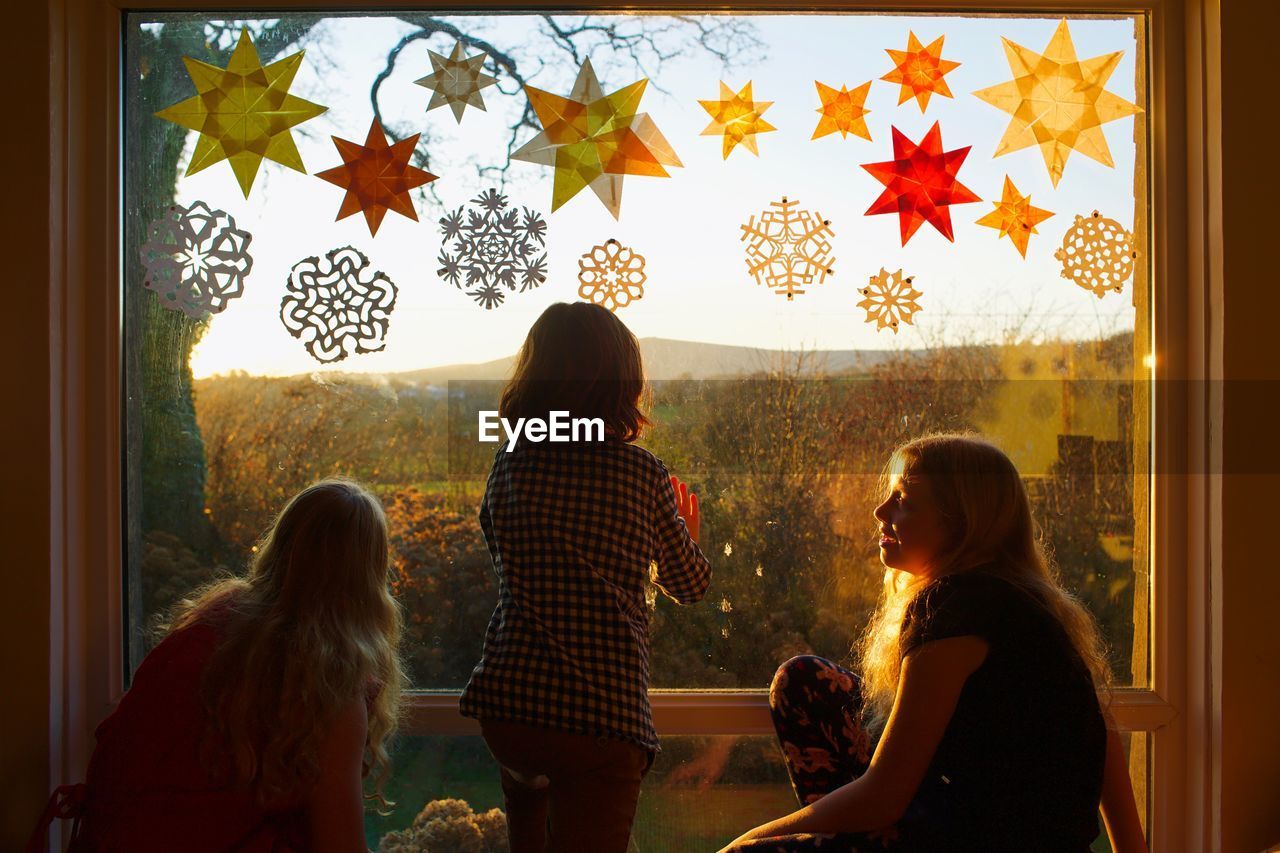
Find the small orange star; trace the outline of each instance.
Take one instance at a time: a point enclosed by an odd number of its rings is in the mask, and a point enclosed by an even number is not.
[[[755,134],[777,130],[760,116],[774,102],[754,102],[752,92],[752,84],[749,80],[737,94],[721,80],[719,100],[700,100],[699,102],[712,117],[712,121],[701,135],[723,135],[723,158],[727,159],[729,155],[738,144],[742,144],[754,154],[758,155]]]
[[[371,234],[375,235],[387,211],[392,210],[417,222],[417,215],[408,191],[436,180],[438,176],[408,164],[420,133],[390,145],[380,123],[375,119],[371,124],[366,143],[362,145],[332,136],[344,164],[315,174],[320,178],[347,190],[336,219],[340,220],[357,212],[363,212]]]
[[[1055,214],[1051,212],[1030,205],[1030,197],[1021,195],[1009,177],[1005,176],[1002,198],[999,202],[993,202],[995,209],[977,221],[977,224],[999,230],[999,237],[1008,236],[1020,253],[1025,258],[1030,235],[1037,233],[1035,226]]]
[[[899,106],[914,95],[922,114],[926,109],[931,95],[935,93],[949,98],[953,96],[943,76],[958,67],[960,63],[942,59],[941,52],[945,36],[941,36],[924,48],[914,34],[910,32],[906,52],[886,49],[895,65],[895,69],[879,79],[900,85]]]
[[[872,139],[864,117],[871,112],[863,107],[871,85],[869,81],[851,91],[843,86],[838,90],[815,80],[815,85],[822,104],[816,111],[822,115],[811,139],[816,139],[834,132],[838,130],[845,139],[850,132],[867,140]]]

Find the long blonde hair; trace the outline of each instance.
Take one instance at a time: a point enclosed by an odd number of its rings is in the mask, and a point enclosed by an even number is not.
[[[1025,489],[1015,466],[1002,451],[984,439],[968,434],[935,434],[917,438],[896,449],[883,473],[883,493],[894,475],[909,481],[914,477],[926,478],[943,522],[950,532],[950,545],[939,558],[931,576],[963,572],[981,566],[984,572],[997,575],[1020,587],[1058,620],[1104,696],[1104,703],[1109,700],[1111,675],[1104,648],[1093,617],[1076,598],[1063,588],[1042,546]],[[867,723],[876,727],[883,726],[894,701],[901,664],[901,634],[904,617],[915,598],[929,586],[931,580],[888,568],[880,601],[858,646]]]
[[[406,680],[398,653],[403,615],[388,589],[388,539],[386,518],[377,499],[358,484],[343,480],[324,480],[305,489],[289,501],[256,546],[247,577],[219,581],[181,604],[168,632],[216,618],[223,637],[209,663],[202,684],[212,743],[228,758],[222,770],[241,783],[251,784],[263,803],[281,802],[304,793],[319,773],[319,742],[340,711],[355,699],[373,696],[369,704],[365,772],[374,781],[374,797],[384,807],[383,787],[391,769],[387,743],[398,724],[400,696]]]

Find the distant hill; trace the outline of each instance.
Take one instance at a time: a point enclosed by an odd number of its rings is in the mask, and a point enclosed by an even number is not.
[[[761,372],[786,364],[793,364],[796,354],[783,351],[656,338],[642,338],[640,344],[648,378],[656,380],[684,378],[699,379],[725,378]],[[387,377],[418,384],[438,385],[453,380],[505,379],[509,377],[515,356],[480,363],[452,365],[395,373]],[[805,353],[807,371],[831,374],[865,370],[892,357],[894,350],[816,350]]]

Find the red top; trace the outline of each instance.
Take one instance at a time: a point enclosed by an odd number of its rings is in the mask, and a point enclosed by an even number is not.
[[[98,726],[96,747],[89,765],[80,839],[89,850],[162,851],[289,851],[307,849],[306,816],[302,807],[270,810],[259,804],[248,785],[229,785],[215,778],[202,760],[201,747],[207,721],[200,694],[201,680],[209,660],[220,642],[220,632],[213,624],[195,624],[170,635],[146,656],[118,707]]]

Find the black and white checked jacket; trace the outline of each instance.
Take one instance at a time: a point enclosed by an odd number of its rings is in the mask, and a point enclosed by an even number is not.
[[[620,738],[653,750],[659,749],[647,692],[650,674],[647,584],[651,582],[679,603],[700,601],[710,581],[710,566],[678,515],[675,494],[665,465],[647,450],[623,442],[539,444],[522,441],[508,454],[504,443],[496,454],[480,510],[480,522],[498,577],[499,599],[487,629],[482,657],[461,697],[460,710],[464,716],[524,723],[577,733]]]

